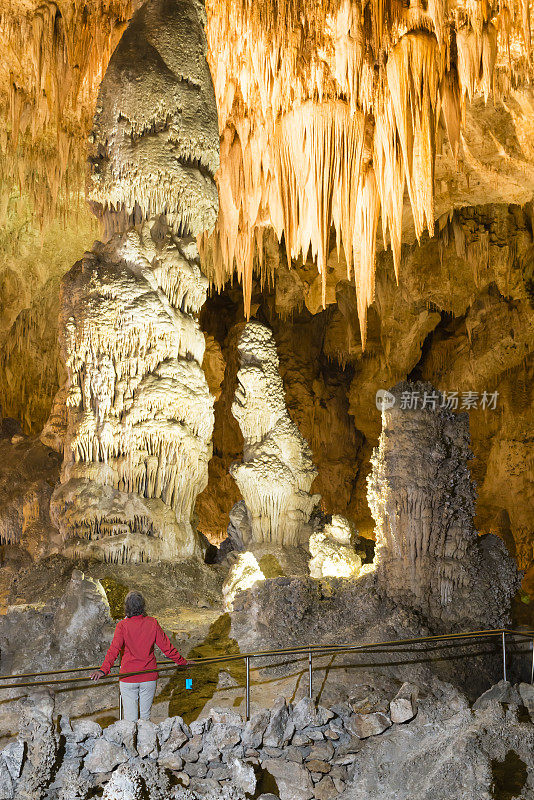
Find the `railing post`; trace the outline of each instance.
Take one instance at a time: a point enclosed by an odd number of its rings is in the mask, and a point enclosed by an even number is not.
[[[246,660],[246,720],[248,721],[250,718],[250,659],[248,655],[245,660]]]
[[[309,699],[311,700],[313,696],[312,672],[312,652],[310,648],[308,656],[308,666],[309,688]]]
[[[534,640],[533,638],[532,645],[532,653],[531,672],[531,684],[534,684]]]
[[[502,644],[503,666],[503,677],[505,682],[507,679],[506,656],[506,642],[505,635],[506,637],[505,631],[502,631]]]

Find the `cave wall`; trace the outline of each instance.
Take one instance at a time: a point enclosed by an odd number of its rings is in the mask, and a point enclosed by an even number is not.
[[[374,527],[365,497],[371,449],[378,443],[381,416],[376,406],[375,393],[407,377],[428,380],[443,391],[459,391],[459,411],[463,403],[463,393],[477,392],[479,407],[482,393],[498,392],[496,409],[471,408],[469,418],[474,459],[469,464],[478,492],[476,525],[479,531],[499,534],[524,570],[532,562],[533,500],[532,466],[534,341],[532,207],[494,205],[460,210],[440,221],[440,235],[403,248],[399,286],[395,280],[391,252],[382,252],[378,258],[376,298],[369,311],[367,348],[362,352],[354,287],[345,279],[343,258],[333,247],[329,260],[326,311],[319,310],[317,273],[312,263],[294,263],[291,271],[270,242],[265,248],[264,257],[277,260],[272,286],[253,285],[252,308],[254,317],[273,328],[290,416],[310,443],[319,474],[311,489],[321,494],[323,510],[349,515],[364,535],[372,536]],[[241,455],[241,435],[229,411],[237,374],[236,343],[244,319],[240,287],[227,284],[223,291],[209,298],[200,318],[203,329],[221,346],[216,351],[219,373],[221,354],[226,366],[221,393],[215,405],[214,456],[211,463],[209,485],[196,503],[200,529],[216,541],[224,535],[228,512],[239,496],[228,472],[229,464]]]
[[[532,480],[534,305],[534,266],[531,206],[492,205],[463,209],[440,219],[438,236],[403,248],[399,286],[396,282],[390,251],[378,255],[376,297],[369,311],[366,351],[362,351],[354,288],[346,279],[344,258],[333,245],[328,262],[326,309],[320,309],[320,282],[313,262],[293,262],[291,271],[274,237],[265,237],[264,256],[275,272],[270,284],[262,286],[257,278],[253,286],[252,311],[255,318],[273,328],[289,414],[311,446],[318,472],[312,491],[321,494],[323,510],[348,515],[365,535],[372,536],[374,526],[365,497],[370,455],[380,433],[380,415],[375,405],[375,392],[408,377],[430,381],[442,391],[499,392],[496,410],[471,409],[469,416],[474,458],[469,465],[478,490],[476,529],[500,534],[524,570],[533,562],[534,492]],[[51,260],[48,283],[43,265],[41,282],[33,282],[31,271],[18,271],[28,293],[18,291],[17,303],[23,310],[6,321],[0,351],[0,401],[3,416],[16,416],[27,432],[38,433],[50,409],[60,372],[56,351],[59,257],[64,251],[58,250],[57,261]],[[199,529],[215,542],[224,537],[230,509],[241,496],[228,470],[231,463],[242,458],[243,439],[230,410],[236,384],[238,340],[244,321],[241,285],[228,283],[220,293],[212,292],[199,318],[207,339],[203,366],[211,392],[215,397],[215,423],[208,486],[197,499],[196,512]],[[65,236],[65,246],[73,246],[74,232],[70,227]]]

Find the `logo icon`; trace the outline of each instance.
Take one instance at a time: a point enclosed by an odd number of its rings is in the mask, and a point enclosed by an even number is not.
[[[387,410],[392,407],[395,403],[395,397],[392,393],[388,391],[383,389],[379,389],[376,393],[376,406],[379,411]]]

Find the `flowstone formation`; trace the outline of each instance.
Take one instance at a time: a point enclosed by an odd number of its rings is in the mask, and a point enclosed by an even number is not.
[[[498,626],[508,622],[510,601],[519,585],[518,573],[501,540],[491,534],[479,538],[473,522],[476,495],[466,462],[472,457],[469,445],[469,418],[467,413],[455,414],[446,408],[446,398],[429,383],[400,382],[386,396],[382,412],[382,434],[371,460],[372,470],[368,480],[368,502],[376,524],[376,565],[379,579],[390,596],[401,598],[404,604],[419,607],[433,618],[469,620],[471,627],[475,618]]]
[[[243,544],[268,542],[286,546],[294,546],[307,541],[311,532],[310,517],[320,497],[309,492],[317,473],[312,461],[310,448],[289,416],[286,405],[275,342],[271,331],[260,323],[250,322],[245,327],[238,343],[240,366],[237,376],[238,383],[231,411],[239,424],[244,438],[243,463],[233,463],[230,470],[240,489],[246,508],[248,525],[242,525]]]
[[[96,243],[63,279],[60,320],[60,346],[68,374],[65,396],[67,415],[61,484],[52,497],[51,514],[63,537],[67,554],[86,554],[114,561],[135,561],[189,556],[195,551],[195,539],[190,521],[196,496],[206,486],[213,425],[213,402],[201,366],[206,342],[195,317],[206,298],[207,282],[201,272],[195,236],[215,223],[217,198],[213,175],[218,166],[218,127],[213,88],[206,61],[201,4],[173,1],[151,0],[136,13],[111,59],[100,89],[92,136],[90,202],[112,236],[106,244]]]

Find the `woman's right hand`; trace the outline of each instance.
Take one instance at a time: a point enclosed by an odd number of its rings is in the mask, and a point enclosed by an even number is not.
[[[102,678],[105,673],[100,669],[96,669],[90,676],[91,681],[96,681]]]

